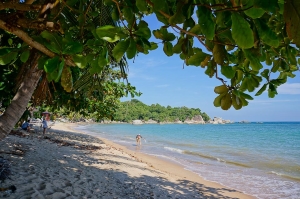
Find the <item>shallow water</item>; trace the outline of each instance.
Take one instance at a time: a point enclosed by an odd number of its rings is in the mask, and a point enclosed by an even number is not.
[[[87,131],[125,146],[132,150],[138,150],[141,152],[169,159],[181,164],[187,169],[196,173],[208,180],[218,182],[226,186],[231,187],[260,198],[267,198],[274,199],[279,198],[300,199],[300,122],[277,122],[275,123],[258,123],[215,125],[210,124],[202,125],[174,124],[146,124],[142,125],[120,124],[95,124],[79,127],[79,129]],[[140,133],[143,137],[142,146],[136,146],[135,136]]]

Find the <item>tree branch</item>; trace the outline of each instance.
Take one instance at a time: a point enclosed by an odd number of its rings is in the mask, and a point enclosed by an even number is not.
[[[0,21],[0,28],[13,34],[17,36],[30,46],[31,46],[36,49],[48,56],[51,57],[57,56],[56,55],[56,54],[49,50],[43,45],[33,40],[27,33],[20,29],[16,27],[11,28],[7,27],[5,22],[1,20]],[[76,66],[76,65],[68,56],[65,63],[70,66]]]
[[[62,32],[61,27],[59,23],[51,22],[47,21],[44,19],[31,20],[24,18],[20,18],[17,20],[17,24],[19,27],[31,29],[44,30],[57,31]]]
[[[37,11],[41,9],[42,7],[42,5],[38,5],[22,4],[18,3],[18,1],[14,2],[0,2],[0,10],[9,9],[13,9],[21,11]]]
[[[205,43],[200,39],[204,39],[206,37],[200,36],[198,35],[190,32],[179,27],[179,26],[175,24],[171,24],[169,25],[175,28],[188,35],[196,37],[203,46],[205,46],[208,51],[212,51],[209,47],[205,45]],[[171,16],[164,12],[160,10],[159,11],[160,15],[161,14],[168,19],[171,17]],[[147,0],[146,0],[148,4],[152,6],[153,8],[154,4],[151,1]]]
[[[215,75],[216,79],[220,80],[225,86],[227,86],[226,83],[226,81],[225,81],[221,78],[218,76],[218,68],[216,65],[216,70]]]

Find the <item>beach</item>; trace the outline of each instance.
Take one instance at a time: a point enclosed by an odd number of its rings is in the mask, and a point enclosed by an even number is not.
[[[64,123],[56,123],[46,134],[46,138],[43,138],[41,129],[37,128],[26,136],[10,135],[2,141],[0,146],[1,156],[9,160],[12,173],[1,185],[1,187],[15,186],[17,190],[6,198],[90,198],[105,198],[109,199],[114,198],[179,198],[254,198],[254,197],[233,189],[226,187],[214,182],[206,181],[198,175],[190,171],[186,170],[180,165],[160,158],[134,151],[105,139],[92,136],[74,129],[78,124]]]

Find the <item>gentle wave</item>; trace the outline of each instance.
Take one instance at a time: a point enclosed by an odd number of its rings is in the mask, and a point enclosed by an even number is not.
[[[233,165],[247,168],[251,168],[251,166],[238,162],[229,161],[219,158],[215,157],[202,154],[197,152],[185,151],[184,150],[184,154],[187,154],[196,156],[212,160],[216,160],[217,161],[222,162]]]
[[[164,147],[164,149],[175,152],[180,153],[182,154],[184,151],[180,149],[169,147]]]
[[[139,133],[147,139],[147,143],[138,149],[140,152],[168,159],[183,165],[183,167],[194,172],[208,180],[220,183],[228,187],[234,188],[263,199],[300,199],[300,161],[299,157],[300,145],[300,122],[293,123],[234,124],[230,125],[143,125],[140,126],[120,124],[116,125],[90,125],[86,126],[85,130],[91,131],[100,136],[113,141],[121,140],[122,144],[133,150],[136,142],[134,137]]]
[[[277,172],[273,171],[269,172],[269,174],[275,174],[275,175],[283,177],[289,179],[294,180],[300,182],[300,178],[298,177],[291,176]]]
[[[184,151],[184,154],[192,155],[197,156],[204,158],[213,160],[217,160],[217,158],[210,156],[195,152],[189,151]]]

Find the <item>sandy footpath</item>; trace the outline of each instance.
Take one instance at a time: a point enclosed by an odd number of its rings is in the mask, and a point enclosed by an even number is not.
[[[26,199],[30,198],[39,199],[83,199],[87,198],[102,199],[134,199],[159,198],[163,199],[174,198],[182,199],[189,198],[211,198],[222,199],[245,198],[255,198],[240,192],[203,179],[194,173],[185,170],[179,165],[155,157],[142,154],[138,152],[129,150],[108,140],[102,139],[73,130],[74,124],[58,123],[48,130],[45,138],[42,137],[42,130],[37,127],[35,131],[26,136],[10,135],[0,142],[0,156],[9,160],[12,172],[10,179],[6,179],[4,183],[0,183],[0,187],[7,187],[13,185],[17,188],[16,192],[4,198],[11,198]],[[0,192],[0,198],[3,197],[3,193]]]

